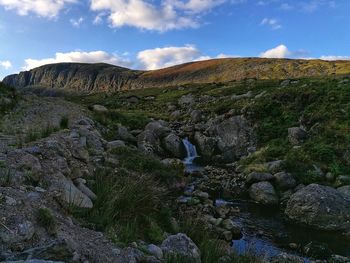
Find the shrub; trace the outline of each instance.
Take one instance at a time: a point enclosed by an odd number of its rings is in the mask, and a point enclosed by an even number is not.
[[[138,173],[132,174],[121,168],[118,172],[107,170],[100,170],[96,173],[95,178],[96,182],[93,189],[97,196],[93,209],[86,211],[81,215],[91,222],[95,224],[98,229],[105,230],[109,228],[115,228],[118,233],[119,241],[128,242],[134,241],[138,238],[144,238],[153,241],[160,241],[160,237],[164,231],[159,226],[158,221],[160,219],[155,216],[161,209],[167,193],[164,186],[156,179],[151,175]]]
[[[39,208],[37,212],[37,218],[38,222],[41,226],[45,228],[50,235],[55,235],[56,233],[56,221],[53,215],[51,210],[47,208]]]

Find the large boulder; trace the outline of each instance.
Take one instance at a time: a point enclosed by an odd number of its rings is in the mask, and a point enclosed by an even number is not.
[[[285,211],[286,215],[291,219],[297,222],[305,224],[319,229],[330,230],[343,230],[350,229],[350,198],[333,188],[316,184],[312,184],[305,187],[293,194],[287,204]]]
[[[251,198],[252,199],[257,202],[266,205],[277,205],[279,201],[279,199],[272,184],[268,182],[260,182],[252,185],[249,189],[249,194]]]
[[[200,263],[201,261],[200,255],[200,251],[199,249],[193,241],[187,236],[184,234],[180,233],[178,234],[169,236],[168,238],[164,240],[161,246],[162,251],[165,256],[177,258],[178,257],[184,260],[188,260],[188,262],[193,262]]]
[[[137,138],[138,149],[144,153],[147,154],[158,155],[162,155],[163,151],[161,147],[161,143],[159,138],[155,133],[150,130],[145,130],[145,131],[139,134]]]
[[[173,133],[171,133],[162,140],[164,149],[169,153],[171,153],[172,157],[180,158],[181,159],[185,157],[186,155],[186,150],[183,143],[181,138],[175,134]]]
[[[208,158],[214,156],[216,148],[217,142],[216,138],[208,137],[199,132],[196,132],[194,138],[195,143],[198,147],[199,152],[201,156]]]
[[[245,155],[248,154],[248,149],[256,145],[256,138],[253,129],[247,120],[242,116],[234,116],[219,123],[214,125],[208,129],[209,136],[216,138],[218,143],[217,144],[218,148],[222,154],[224,162],[232,162]]]
[[[163,138],[169,134],[171,133],[171,129],[167,126],[168,124],[164,121],[158,120],[160,121],[153,121],[147,124],[145,128],[146,131],[149,131],[155,134],[155,136],[160,137],[158,138]]]

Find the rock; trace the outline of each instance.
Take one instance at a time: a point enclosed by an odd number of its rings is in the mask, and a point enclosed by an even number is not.
[[[213,157],[216,149],[217,141],[215,138],[209,137],[206,136],[199,132],[196,132],[194,138],[195,143],[198,147],[198,148],[200,155],[208,158]]]
[[[308,136],[308,133],[303,129],[299,127],[290,127],[292,128],[288,128],[288,138],[289,142],[293,145],[298,145],[304,141]]]
[[[127,128],[121,125],[119,125],[117,131],[117,135],[116,133],[117,138],[123,141],[134,142],[136,142],[136,138],[129,132]]]
[[[178,103],[180,106],[186,108],[184,107],[189,107],[193,106],[195,102],[195,98],[194,97],[192,94],[188,94],[183,96],[178,100]]]
[[[326,176],[325,177],[327,181],[332,182],[334,181],[335,177],[331,172],[326,173]]]
[[[186,150],[183,143],[181,138],[180,137],[173,133],[171,133],[162,140],[164,149],[168,152],[171,153],[172,156],[177,158],[182,159],[185,157],[186,157]]]
[[[138,149],[142,152],[146,154],[157,155],[162,155],[163,151],[161,147],[159,138],[156,134],[149,130],[145,130],[145,131],[139,134],[137,138]]]
[[[348,263],[350,262],[350,258],[338,255],[332,255],[328,260],[329,263]]]
[[[198,191],[194,191],[193,194],[193,195],[198,197],[203,200],[208,199],[209,199],[209,194],[206,192],[200,191],[196,190]]]
[[[25,221],[24,223],[20,224],[19,223],[18,230],[18,234],[23,237],[24,240],[29,240],[34,236],[35,232],[35,230],[33,224],[29,221]]]
[[[209,125],[210,128],[208,130],[209,135],[217,140],[217,147],[221,153],[223,162],[227,163],[232,162],[243,156],[248,154],[248,148],[256,145],[256,137],[252,127],[246,119],[242,116],[233,116],[217,124]]]
[[[251,198],[252,199],[257,202],[262,204],[269,205],[277,205],[279,201],[279,200],[272,184],[268,182],[260,182],[252,185],[249,189],[249,194]]]
[[[267,168],[270,173],[274,174],[281,171],[285,162],[282,160],[276,160],[278,161],[273,161],[265,163],[266,168]]]
[[[193,123],[197,123],[201,121],[202,119],[202,112],[199,110],[193,110],[190,115],[191,117],[191,119]]]
[[[97,113],[104,113],[108,112],[108,110],[105,106],[99,105],[94,105],[93,107],[93,111]]]
[[[231,100],[237,100],[251,98],[253,95],[252,91],[248,91],[247,93],[238,95],[235,94],[231,96]]]
[[[68,244],[64,241],[53,241],[48,244],[32,248],[31,248],[22,252],[19,254],[11,256],[6,258],[6,261],[12,261],[18,258],[29,258],[27,259],[34,258],[38,258],[51,259],[58,260],[54,262],[60,261],[61,263],[61,261],[65,262],[69,260],[73,257],[73,253],[71,249]]]
[[[96,194],[91,191],[84,183],[78,183],[77,186],[78,189],[84,194],[92,200],[96,200],[97,198]]]
[[[296,181],[292,175],[288,173],[284,172],[280,172],[274,175],[275,181],[276,186],[280,189],[284,190],[293,189],[296,185]]]
[[[268,173],[251,172],[248,176],[247,175],[246,182],[247,184],[251,184],[264,181],[270,181],[275,178],[274,177],[272,174]]]
[[[350,185],[346,185],[348,186],[343,186],[336,189],[343,194],[349,196],[350,198]]]
[[[92,208],[93,204],[90,198],[79,190],[73,183],[71,180],[66,178],[62,175],[58,175],[58,185],[59,189],[61,192],[61,198],[66,204],[71,205],[72,205],[83,208]]]
[[[314,242],[309,242],[303,249],[305,254],[309,257],[316,259],[328,259],[332,254],[332,252],[326,244]]]
[[[175,120],[180,118],[182,115],[181,111],[180,110],[177,110],[173,111],[170,115],[174,120],[175,118]]]
[[[13,198],[8,196],[5,196],[5,204],[10,206],[14,206],[17,205],[17,201]]]
[[[114,141],[108,142],[107,145],[107,150],[110,151],[115,150],[113,149],[121,148],[126,146],[125,142],[121,140],[116,140]]]
[[[287,79],[285,80],[283,80],[280,84],[281,87],[286,87],[290,85],[291,81],[292,80]]]
[[[147,250],[149,253],[150,254],[154,256],[158,259],[162,259],[163,257],[163,252],[161,248],[153,244],[151,244],[147,246]]]
[[[149,123],[148,123],[145,128],[145,131],[149,131],[153,133],[157,137],[161,139],[162,138],[163,138],[169,134],[170,134],[171,130],[168,126],[167,128],[167,123],[163,121],[153,121]]]
[[[179,159],[173,158],[169,158],[161,160],[161,163],[165,165],[165,166],[172,167],[184,167],[184,166],[183,162]]]
[[[187,236],[185,234],[179,233],[179,234],[170,236],[164,240],[161,246],[162,251],[165,256],[178,256],[182,257],[190,262],[196,262],[200,263],[201,261],[200,252],[198,248],[194,242]]]
[[[293,194],[287,204],[285,211],[286,215],[291,219],[297,222],[305,224],[319,229],[330,230],[345,230],[350,228],[350,199],[348,198],[340,192],[333,188],[316,184],[312,184],[305,187]]]

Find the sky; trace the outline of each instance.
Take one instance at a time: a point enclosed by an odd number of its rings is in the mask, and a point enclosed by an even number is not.
[[[299,58],[308,59],[314,58],[329,60],[339,59],[350,60],[350,0],[174,0],[0,0],[0,80],[7,75],[34,68],[45,64],[63,62],[81,62],[92,63],[103,62],[130,68],[151,70],[187,62],[214,58],[235,57]]]

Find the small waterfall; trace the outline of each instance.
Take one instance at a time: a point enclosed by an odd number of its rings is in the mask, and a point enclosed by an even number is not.
[[[184,160],[184,164],[188,165],[192,165],[195,158],[196,159],[198,156],[197,151],[195,145],[194,145],[189,141],[187,137],[184,140],[183,138],[183,143],[185,147],[187,152],[187,156]]]

